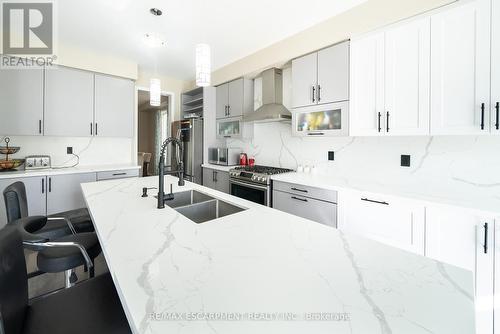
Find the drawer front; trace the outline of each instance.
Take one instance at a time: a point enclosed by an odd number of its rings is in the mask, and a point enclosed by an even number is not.
[[[337,227],[337,204],[321,201],[306,197],[274,190],[273,193],[273,208],[304,218],[326,225],[333,227]]]
[[[321,200],[330,202],[337,203],[337,192],[332,190],[328,190],[319,188],[306,186],[290,183],[278,181],[273,181],[273,190],[276,190],[293,194]]]
[[[139,176],[139,169],[132,169],[130,170],[122,170],[108,171],[98,172],[97,175],[97,181],[101,181],[105,180],[116,179],[126,178],[137,177]]]

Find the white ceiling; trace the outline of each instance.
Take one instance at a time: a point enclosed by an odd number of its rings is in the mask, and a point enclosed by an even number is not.
[[[212,48],[212,65],[214,70],[226,65],[338,14],[361,3],[366,0],[227,0],[96,0],[58,0],[59,22],[59,42],[64,45],[83,48],[110,55],[114,55],[137,61],[141,70],[153,72],[186,80],[194,78],[194,49],[196,44],[202,42],[210,44]],[[148,31],[162,34],[167,43],[166,47],[159,49],[144,46],[143,37]],[[148,12],[151,7],[161,8],[163,16],[155,17]]]

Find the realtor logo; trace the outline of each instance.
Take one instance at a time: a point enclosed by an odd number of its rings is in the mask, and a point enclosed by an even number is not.
[[[3,47],[2,53],[13,55],[49,55],[53,54],[54,31],[53,21],[54,17],[53,2],[36,3],[2,2],[2,9]]]

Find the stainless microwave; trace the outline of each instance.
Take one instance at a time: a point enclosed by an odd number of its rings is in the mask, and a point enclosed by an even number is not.
[[[208,148],[208,161],[210,164],[223,165],[228,166],[239,165],[239,161],[241,149],[237,148]]]

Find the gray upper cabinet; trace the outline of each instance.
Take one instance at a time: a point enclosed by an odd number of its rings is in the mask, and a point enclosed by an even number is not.
[[[228,96],[228,90],[229,86],[228,84],[224,84],[217,87],[216,88],[216,118],[218,119],[227,117],[227,108],[229,99]]]
[[[95,116],[94,135],[101,137],[124,137],[131,138],[134,134],[134,120],[135,86],[132,80],[103,75],[99,74],[95,74]]]
[[[51,136],[72,136],[79,137],[92,136],[93,132],[94,94],[94,74],[90,72],[60,66],[56,69],[50,69],[46,70],[45,81],[45,111],[44,134]]]
[[[292,84],[293,94],[292,107],[294,108],[345,101],[349,99],[349,42],[347,41],[293,60],[292,63]]]
[[[228,107],[228,117],[239,117],[243,115],[244,93],[244,82],[242,78],[237,80],[233,81],[228,84],[228,93],[229,91],[228,98],[229,102]]]
[[[293,92],[292,97],[292,107],[294,108],[312,105],[315,104],[315,92],[317,81],[317,53],[313,53],[297,59],[292,60],[292,88]]]
[[[317,103],[326,103],[342,101],[347,101],[349,98],[349,42],[345,42],[329,48],[318,51],[318,82]]]
[[[43,135],[43,69],[19,69],[1,70],[0,81],[0,135]]]
[[[235,118],[244,116],[244,114],[249,113],[253,111],[253,80],[241,78],[216,87],[216,115],[217,119],[228,118]]]

